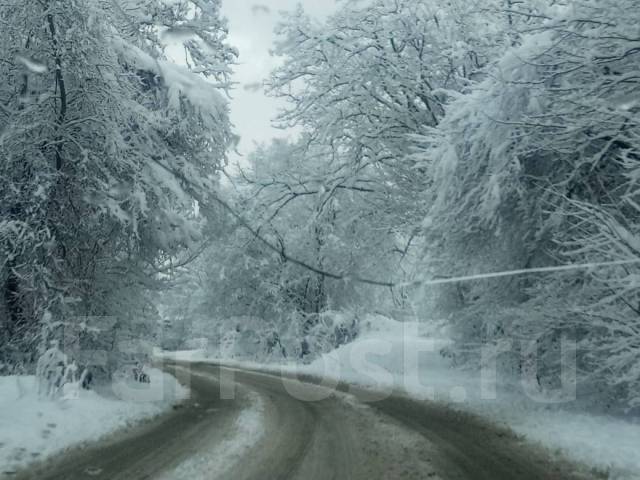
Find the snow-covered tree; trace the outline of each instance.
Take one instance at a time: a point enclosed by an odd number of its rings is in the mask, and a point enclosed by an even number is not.
[[[300,8],[287,16],[280,27],[280,39],[274,52],[284,59],[268,83],[268,92],[289,102],[277,120],[283,127],[299,127],[304,132],[298,146],[293,181],[263,181],[263,192],[271,189],[279,193],[276,212],[303,199],[299,187],[323,191],[322,205],[329,206],[334,196],[344,218],[356,218],[363,209],[371,208],[370,215],[360,222],[356,236],[361,243],[377,239],[361,249],[378,258],[395,251],[396,260],[404,260],[411,246],[419,243],[419,227],[428,207],[422,192],[433,181],[430,173],[413,154],[420,146],[419,135],[427,128],[437,128],[445,116],[445,105],[486,77],[485,68],[499,55],[518,40],[520,30],[540,23],[538,1],[518,9],[510,3],[499,0],[487,2],[449,2],[446,7],[429,0],[376,1],[366,2],[342,2],[336,13],[321,23],[315,22]],[[396,237],[381,248],[379,239]],[[354,202],[344,197],[360,196],[362,200]]]
[[[638,129],[637,26],[639,18],[632,2],[578,0],[546,7],[537,12],[543,21],[527,31],[488,70],[488,75],[473,89],[448,106],[444,121],[425,138],[422,166],[430,171],[433,183],[427,191],[430,208],[424,232],[431,239],[429,253],[431,270],[442,275],[523,268],[572,262],[583,263],[636,259],[633,248],[637,214],[634,196],[639,143]],[[456,315],[462,338],[471,343],[503,336],[538,338],[542,350],[550,353],[563,333],[581,342],[580,366],[591,381],[603,384],[611,380],[638,402],[638,349],[630,340],[636,320],[634,266],[552,277],[499,280],[456,286],[448,306],[464,307],[468,315]],[[520,306],[519,314],[495,315],[496,306]]]
[[[219,1],[122,0],[113,2],[52,0],[38,3],[16,1],[2,4],[0,67],[5,81],[0,89],[0,149],[2,176],[6,180],[1,191],[0,241],[6,336],[4,346],[20,339],[17,349],[35,352],[35,342],[43,342],[79,317],[117,317],[119,331],[127,331],[136,317],[152,314],[144,295],[158,281],[158,273],[170,268],[170,260],[200,242],[203,219],[194,214],[194,201],[200,201],[205,212],[208,198],[217,185],[217,173],[233,140],[222,90],[228,87],[229,65],[236,52],[225,45],[226,28],[219,16]],[[168,43],[182,42],[188,60],[186,67],[173,64],[164,53]]]
[[[390,289],[388,283],[413,277],[420,268],[411,264],[414,247],[420,244],[420,224],[427,207],[423,193],[431,178],[413,154],[421,142],[417,135],[429,127],[436,128],[444,117],[446,103],[481,81],[492,56],[514,44],[518,26],[535,23],[533,5],[518,11],[507,10],[502,0],[482,3],[453,2],[445,8],[429,0],[342,2],[336,14],[317,24],[300,8],[284,18],[275,52],[283,61],[268,81],[268,92],[287,101],[287,106],[277,120],[283,127],[298,127],[302,133],[297,140],[258,148],[251,157],[251,167],[244,169],[235,181],[239,191],[233,207],[242,213],[244,226],[210,249],[209,310],[220,316],[245,315],[287,318],[292,311],[316,321],[320,313],[330,309],[407,307],[408,294],[404,288]],[[367,287],[358,281],[366,277],[381,285]]]

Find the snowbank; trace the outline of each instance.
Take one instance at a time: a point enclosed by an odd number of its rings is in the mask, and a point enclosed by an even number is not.
[[[157,348],[153,349],[153,357],[157,359],[163,359],[184,362],[198,362],[200,361],[205,362],[211,360],[211,357],[209,353],[206,349],[199,349],[176,351],[168,351]]]
[[[609,473],[611,479],[640,479],[640,422],[636,419],[626,421],[615,417],[593,415],[569,410],[572,402],[552,402],[548,395],[544,395],[528,384],[527,379],[517,383],[493,376],[491,371],[482,374],[453,368],[449,360],[440,355],[440,350],[450,344],[445,331],[430,329],[416,323],[402,323],[379,317],[371,320],[369,327],[357,341],[339,348],[307,366],[286,366],[285,370],[335,378],[347,382],[369,387],[379,391],[403,390],[413,397],[449,403],[452,407],[474,412],[506,426],[531,441],[538,442],[550,449],[559,450],[569,458]]]
[[[357,340],[326,354],[309,365],[267,365],[241,361],[207,358],[205,351],[175,352],[164,354],[169,358],[187,361],[210,361],[230,366],[297,374],[306,374],[325,378],[324,386],[334,386],[340,381],[370,388],[382,394],[405,390],[412,397],[449,403],[452,407],[474,412],[509,427],[531,441],[539,442],[548,448],[560,450],[569,458],[610,473],[610,479],[640,479],[640,422],[604,416],[597,416],[570,410],[571,403],[552,403],[548,394],[543,396],[525,380],[515,383],[501,379],[486,370],[482,374],[453,368],[440,351],[449,344],[446,329],[409,322],[399,322],[380,316],[369,316],[362,324],[361,333]]]
[[[94,441],[105,435],[144,419],[160,414],[172,405],[188,396],[188,391],[172,376],[155,369],[149,369],[150,384],[133,382],[129,383],[117,382],[103,395],[81,389],[68,389],[62,399],[41,399],[37,393],[36,379],[32,376],[16,376],[0,377],[0,464],[2,468],[0,474],[14,471],[33,461],[40,460],[64,449],[88,441]]]

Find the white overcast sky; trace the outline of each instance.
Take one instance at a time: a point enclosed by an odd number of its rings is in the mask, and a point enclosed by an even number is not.
[[[265,96],[262,91],[246,90],[244,86],[262,82],[277,64],[277,59],[269,54],[275,38],[274,29],[279,20],[281,11],[294,9],[297,4],[302,4],[307,12],[316,17],[321,18],[331,13],[335,8],[335,0],[222,0],[222,12],[229,22],[229,42],[239,50],[239,64],[235,66],[234,81],[238,83],[232,93],[231,114],[236,132],[242,137],[238,149],[240,154],[244,157],[253,150],[256,143],[268,141],[272,138],[287,136],[287,133],[273,128],[271,122],[281,104],[277,100]],[[231,158],[232,163],[240,159],[234,154]]]

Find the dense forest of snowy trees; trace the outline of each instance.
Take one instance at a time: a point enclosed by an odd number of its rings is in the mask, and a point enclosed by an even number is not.
[[[419,283],[433,278],[573,264],[638,260],[637,189],[639,153],[640,15],[630,1],[516,1],[450,2],[379,0],[342,3],[336,14],[319,24],[299,9],[284,18],[276,51],[285,60],[266,84],[268,92],[287,101],[288,106],[276,120],[283,128],[296,127],[303,132],[295,142],[278,141],[258,149],[237,177],[232,202],[254,230],[239,229],[213,246],[199,275],[206,297],[193,303],[188,319],[215,312],[220,321],[216,339],[230,328],[257,330],[260,338],[276,338],[295,356],[318,336],[339,342],[356,333],[358,312],[377,311],[392,315],[417,315],[422,320],[448,318],[457,343],[450,353],[459,363],[479,364],[482,346],[513,340],[514,348],[502,358],[504,373],[518,375],[532,362],[537,362],[539,388],[551,388],[559,382],[562,339],[577,341],[581,400],[590,405],[638,406],[640,399],[640,333],[637,265],[630,264],[544,275],[528,275],[431,287]],[[321,314],[335,310],[351,313],[340,317]],[[316,271],[291,262],[293,257]]]
[[[0,165],[2,180],[0,207],[2,362],[11,363],[15,352],[38,353],[62,328],[73,341],[110,342],[114,336],[151,339],[160,310],[170,324],[159,341],[176,349],[186,337],[207,336],[221,342],[229,332],[245,333],[258,351],[300,358],[328,349],[357,335],[359,314],[366,312],[448,319],[457,343],[449,353],[458,363],[478,364],[481,346],[509,339],[524,345],[504,357],[503,368],[517,376],[530,361],[537,362],[541,389],[558,384],[562,338],[576,340],[585,403],[618,408],[640,407],[640,269],[640,154],[640,11],[635,0],[484,0],[480,1],[386,0],[341,1],[336,13],[319,23],[299,8],[283,18],[275,53],[283,59],[264,86],[270,94],[287,102],[276,123],[301,133],[293,140],[278,140],[260,147],[224,181],[220,173],[234,139],[224,98],[236,52],[227,45],[218,0],[89,0],[26,2],[15,0],[4,5],[0,33]],[[428,279],[492,272],[586,263],[610,264],[605,267],[428,286]],[[185,66],[172,64],[164,51],[169,38],[184,45]],[[172,296],[153,294],[170,284]]]

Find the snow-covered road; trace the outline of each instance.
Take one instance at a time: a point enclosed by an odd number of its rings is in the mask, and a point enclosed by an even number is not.
[[[70,454],[24,473],[16,478],[61,479],[85,479],[89,477],[132,480],[145,478],[182,479],[329,479],[492,479],[548,479],[595,478],[581,469],[525,443],[514,435],[471,416],[440,406],[395,395],[370,403],[370,391],[342,387],[337,391],[279,376],[202,364],[185,365],[169,365],[167,369],[190,387],[193,396],[181,408],[112,440]]]

